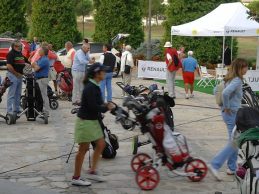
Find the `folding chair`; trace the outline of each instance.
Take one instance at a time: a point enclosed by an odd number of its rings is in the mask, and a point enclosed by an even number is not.
[[[199,66],[199,69],[201,78],[199,82],[197,84],[198,87],[205,87],[203,88],[210,87],[208,86],[214,87],[214,83],[213,85],[212,81],[215,80],[215,76],[212,75],[208,73],[207,68],[203,66]]]
[[[228,71],[226,68],[216,68],[216,80],[215,84],[217,85],[222,82]]]

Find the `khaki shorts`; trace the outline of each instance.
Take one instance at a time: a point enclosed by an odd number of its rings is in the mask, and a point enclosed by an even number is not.
[[[51,67],[49,71],[49,80],[51,81],[55,81],[57,78],[57,73],[53,67]]]

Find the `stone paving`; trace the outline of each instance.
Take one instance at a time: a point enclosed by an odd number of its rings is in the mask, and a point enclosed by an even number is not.
[[[68,163],[66,163],[67,156],[73,144],[73,132],[75,116],[70,114],[72,106],[70,102],[60,101],[60,106],[58,110],[51,112],[51,116],[48,125],[44,125],[42,120],[38,120],[34,122],[27,122],[25,116],[18,120],[16,125],[7,126],[4,121],[0,119],[0,153],[1,157],[0,164],[0,194],[29,194],[28,189],[36,189],[34,193],[45,191],[46,194],[56,193],[77,194],[81,193],[98,194],[140,194],[144,193],[179,194],[213,194],[217,191],[221,191],[224,194],[238,194],[234,177],[225,176],[226,167],[224,166],[221,173],[223,180],[222,182],[216,182],[209,173],[203,182],[193,183],[182,177],[169,177],[165,168],[160,169],[161,180],[159,185],[154,191],[146,192],[141,191],[136,185],[134,175],[130,168],[130,161],[132,157],[131,143],[132,139],[126,139],[140,133],[137,128],[132,132],[123,130],[122,127],[114,122],[114,117],[107,112],[104,122],[112,132],[118,135],[120,140],[120,147],[116,158],[111,160],[102,160],[100,164],[100,170],[108,181],[104,183],[94,183],[88,188],[71,186],[70,181],[73,172],[74,158],[74,153]],[[188,105],[211,107],[216,108],[213,96],[200,93],[196,93],[195,98],[190,100],[184,99],[184,92],[182,88],[177,88],[177,95],[176,106],[173,110],[175,117],[176,130],[184,134],[188,139],[193,155],[203,159],[208,162],[218,150],[222,148],[227,140],[226,129],[224,124],[221,119],[219,110],[206,108],[185,106]],[[121,103],[121,90],[114,84],[113,88],[115,97],[114,101],[119,104]],[[133,84],[137,84],[149,85],[155,81],[134,79]],[[151,145],[147,145],[138,149],[141,152],[152,153]],[[5,113],[6,101],[6,96],[0,106],[0,113]],[[88,156],[84,164],[83,177],[88,167]],[[0,75],[4,76],[4,72],[0,72]],[[115,78],[114,82],[120,80]],[[146,138],[144,135],[140,138]]]

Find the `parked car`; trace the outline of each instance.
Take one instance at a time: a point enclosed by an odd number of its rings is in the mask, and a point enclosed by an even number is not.
[[[103,44],[99,43],[94,43],[90,42],[90,56],[91,58],[95,58],[95,61],[98,62],[100,58],[100,57],[103,53]],[[112,52],[116,57],[116,64],[114,73],[113,77],[117,77],[119,75],[120,69],[120,52],[113,48],[112,51]],[[64,48],[57,51],[58,59],[59,60],[60,60],[63,65],[65,61],[65,56],[67,53],[65,48]],[[81,48],[83,43],[76,43],[78,44],[74,44],[74,48],[76,51],[80,49]]]
[[[0,38],[0,66],[5,65],[6,65],[6,58],[9,51],[12,43],[15,39],[11,38]],[[30,47],[29,43],[25,40],[21,40],[22,45],[23,47],[22,52],[25,57],[29,58],[30,54]]]

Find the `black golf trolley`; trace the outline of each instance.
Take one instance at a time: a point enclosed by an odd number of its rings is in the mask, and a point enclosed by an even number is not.
[[[9,114],[9,112],[6,116],[6,121],[8,125],[15,124],[17,119],[18,119],[23,115],[25,114],[27,121],[35,121],[37,117],[43,119],[44,123],[44,124],[48,124],[48,116],[47,114],[43,112],[43,102],[40,90],[38,85],[33,75],[27,75],[23,78],[25,78],[26,89],[25,92],[25,96],[22,98],[23,110],[21,113],[15,114]]]
[[[8,87],[12,84],[8,77],[6,77],[3,82],[2,84],[0,81],[0,104],[2,101],[2,97],[6,91]],[[0,118],[3,118],[7,123],[8,118],[9,119],[11,118],[7,115],[5,116],[1,114],[0,114]]]

